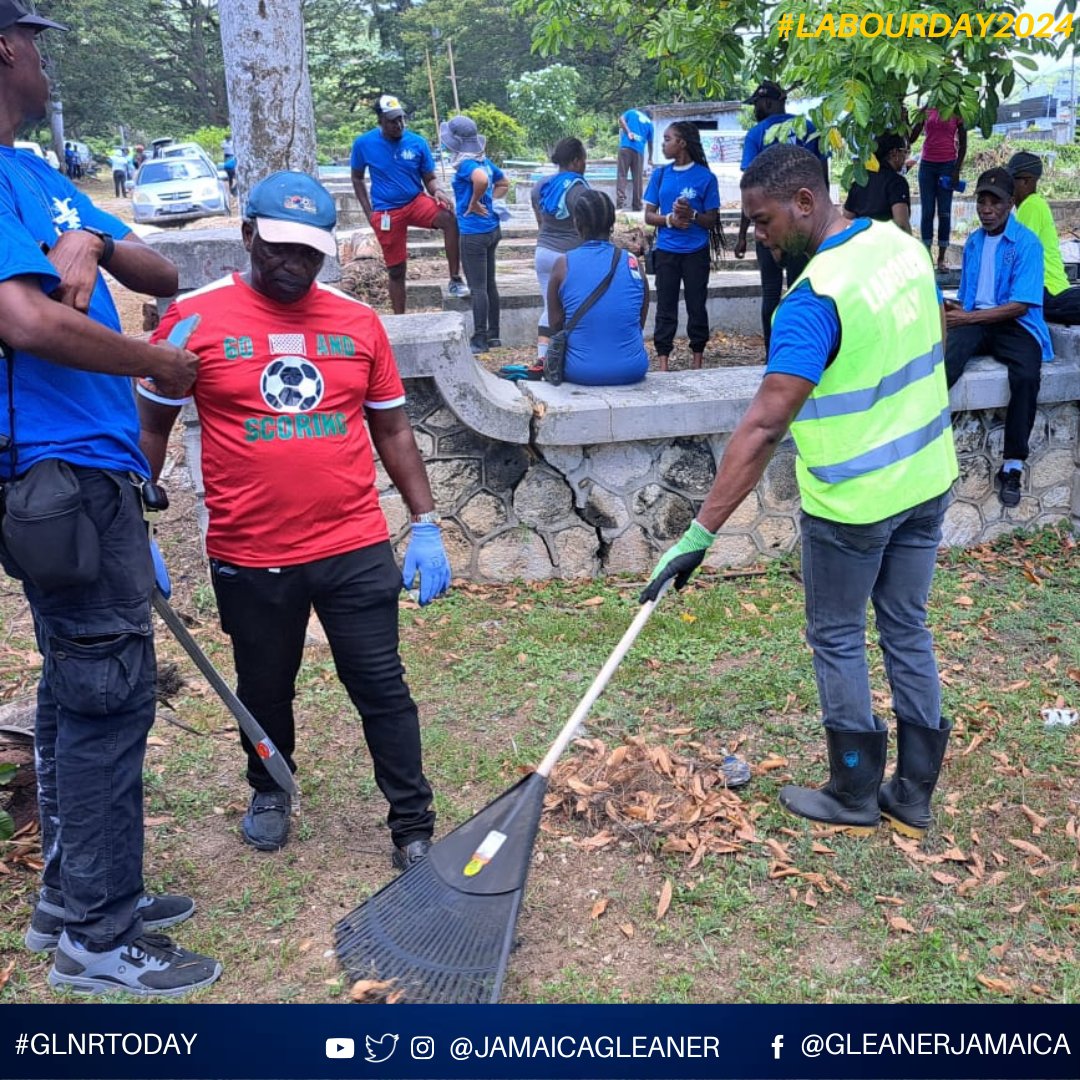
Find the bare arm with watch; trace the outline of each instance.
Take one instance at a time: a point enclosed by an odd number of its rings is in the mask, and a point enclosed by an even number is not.
[[[387,409],[367,408],[365,412],[373,445],[385,469],[409,508],[412,525],[411,535],[404,562],[403,587],[410,590],[418,573],[420,579],[419,602],[423,606],[445,593],[450,585],[451,571],[442,541],[439,520],[423,460],[417,448],[411,425],[404,408],[399,406]]]
[[[61,285],[52,293],[54,299],[83,313],[89,309],[90,299],[97,282],[99,268],[106,269],[120,283],[135,291],[158,297],[171,297],[178,289],[178,273],[174,265],[131,232],[120,241],[100,230],[86,227],[62,232],[46,255],[61,278]]]

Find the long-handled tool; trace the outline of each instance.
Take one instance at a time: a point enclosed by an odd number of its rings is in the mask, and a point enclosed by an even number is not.
[[[437,843],[425,857],[334,926],[337,957],[352,978],[391,981],[409,1003],[497,1003],[505,973],[550,773],[659,602],[670,582],[662,588],[656,600],[643,605],[536,770]]]
[[[259,723],[228,685],[210,661],[166,599],[159,587],[155,586],[152,596],[152,605],[178,641],[238,722],[241,728],[254,745],[269,774],[280,787],[294,797],[298,795],[298,789],[289,767]]]

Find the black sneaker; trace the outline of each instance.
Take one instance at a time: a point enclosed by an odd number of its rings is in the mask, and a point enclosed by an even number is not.
[[[286,844],[290,826],[291,800],[289,794],[280,790],[266,792],[253,791],[249,810],[242,820],[242,833],[246,842],[260,851],[277,851]]]
[[[473,355],[480,355],[486,353],[490,347],[486,335],[477,333],[470,338],[470,349]]]
[[[1006,471],[1001,469],[997,475],[999,501],[1006,507],[1014,507],[1018,505],[1021,499],[1021,490],[1022,470],[1012,470]]]
[[[105,952],[93,952],[75,943],[65,931],[59,942],[48,981],[54,988],[66,988],[85,993],[105,993],[120,992],[144,996],[178,996],[212,983],[221,975],[222,968],[219,962],[177,946],[164,934],[144,934],[132,942]]]
[[[144,895],[137,906],[142,917],[144,932],[160,930],[180,923],[191,917],[197,909],[194,900],[184,895],[165,894],[158,896]],[[40,898],[32,913],[30,925],[24,937],[25,946],[32,952],[51,952],[56,949],[64,928],[65,910]]]
[[[432,845],[432,840],[424,838],[412,841],[402,847],[395,846],[392,858],[393,867],[404,872],[426,857]]]
[[[487,344],[489,349],[497,349],[502,347],[501,339],[498,336],[488,337]]]

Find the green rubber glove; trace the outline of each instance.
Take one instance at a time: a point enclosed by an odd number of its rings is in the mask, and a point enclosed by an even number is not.
[[[676,590],[686,585],[690,577],[698,568],[708,550],[716,538],[716,534],[710,532],[695,519],[678,542],[665,552],[654,569],[649,583],[639,596],[640,602],[655,601],[664,582],[673,578]]]

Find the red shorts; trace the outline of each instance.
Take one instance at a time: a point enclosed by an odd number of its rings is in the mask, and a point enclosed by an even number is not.
[[[409,226],[428,229],[435,228],[435,218],[446,208],[430,195],[422,193],[404,206],[389,210],[373,210],[373,219],[375,234],[382,249],[386,266],[392,267],[407,261],[407,231]],[[383,214],[390,214],[390,230],[382,229]]]

